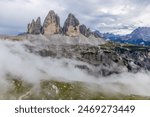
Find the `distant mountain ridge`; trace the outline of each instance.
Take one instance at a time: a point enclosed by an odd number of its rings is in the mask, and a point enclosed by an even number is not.
[[[150,27],[140,27],[136,29],[130,34],[131,37],[129,38],[134,39],[136,38],[137,39],[141,39],[145,41],[150,41]]]
[[[146,45],[150,46],[150,27],[140,27],[134,30],[134,31],[129,34],[123,36],[117,35],[110,33],[104,33],[103,36],[105,39],[109,39],[109,40],[117,42],[126,43],[140,45]]]

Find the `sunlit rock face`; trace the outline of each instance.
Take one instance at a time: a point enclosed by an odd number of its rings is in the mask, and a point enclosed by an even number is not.
[[[61,30],[60,25],[60,19],[58,15],[56,14],[55,13],[53,10],[49,12],[44,21],[43,28],[43,33],[44,35],[48,35],[60,33],[60,28]]]
[[[65,22],[63,27],[63,31],[66,35],[71,36],[78,36],[80,34],[79,27],[80,24],[78,20],[74,15],[70,13],[68,16],[68,17]]]

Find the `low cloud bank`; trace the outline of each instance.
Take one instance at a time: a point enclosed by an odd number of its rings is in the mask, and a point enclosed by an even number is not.
[[[99,78],[90,75],[86,72],[80,69],[75,67],[75,65],[87,65],[91,67],[89,64],[79,61],[71,59],[64,59],[66,58],[57,59],[49,57],[42,57],[38,55],[29,52],[27,48],[23,45],[25,44],[29,44],[33,45],[29,42],[18,42],[6,41],[1,40],[0,43],[0,86],[1,86],[0,90],[4,91],[6,90],[9,83],[6,79],[8,75],[9,74],[17,78],[21,78],[22,80],[36,85],[42,80],[55,80],[60,81],[73,82],[77,81],[84,82],[89,88],[89,86],[96,91],[101,91],[109,93],[120,93],[130,95],[130,94],[146,96],[150,96],[150,73],[145,71],[140,72],[135,74],[135,73],[124,72],[120,74],[114,75],[112,75],[106,78],[106,77],[99,76]]]

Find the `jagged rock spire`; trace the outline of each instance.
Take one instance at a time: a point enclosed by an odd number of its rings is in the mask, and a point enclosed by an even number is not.
[[[36,21],[33,19],[31,24],[28,24],[28,33],[31,34],[40,34],[41,32],[42,27],[41,24],[41,20],[39,16]]]
[[[53,10],[51,10],[46,17],[43,24],[43,34],[48,35],[60,33],[60,28],[61,30],[60,25],[60,19],[58,15],[56,14],[55,13]]]
[[[30,34],[43,34],[49,36],[49,35],[61,33],[69,36],[78,36],[80,34],[85,35],[83,36],[90,37],[88,36],[93,35],[98,38],[99,38],[99,35],[97,33],[93,32],[91,32],[89,28],[88,28],[84,25],[80,25],[80,23],[78,19],[71,13],[70,13],[65,21],[63,28],[61,28],[60,23],[60,19],[58,15],[52,10],[50,10],[44,21],[43,26],[41,26],[41,20],[39,16],[36,21],[34,20],[29,24],[28,25],[28,29],[27,33]]]
[[[63,33],[69,36],[78,36],[80,34],[79,27],[80,24],[78,20],[74,15],[70,13],[68,16],[68,17],[65,22],[63,28]]]
[[[89,37],[91,33],[90,29],[88,28],[83,24],[81,25],[80,25],[79,29],[81,34],[87,37]]]

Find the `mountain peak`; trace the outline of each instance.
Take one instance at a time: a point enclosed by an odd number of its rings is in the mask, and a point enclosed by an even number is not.
[[[36,21],[36,23],[42,24],[41,23],[41,18],[39,16]]]
[[[133,31],[130,35],[132,38],[137,39],[141,39],[145,41],[150,41],[150,27],[139,27]]]
[[[87,37],[89,37],[91,33],[90,29],[86,27],[87,26],[83,24],[81,25],[80,25],[79,29],[81,34],[82,34]]]
[[[63,31],[66,35],[71,36],[78,36],[80,32],[79,30],[79,26],[80,24],[78,19],[71,13],[70,13],[67,18],[65,22],[63,27]]]
[[[70,13],[69,13],[68,17],[75,17],[74,14]]]
[[[58,15],[52,10],[50,11],[49,12],[44,21],[43,26],[43,34],[48,35],[59,33],[60,33],[60,19]]]
[[[74,14],[70,13],[68,15],[64,23],[63,27],[60,26],[60,19],[58,15],[52,10],[50,10],[46,17],[44,21],[43,26],[41,24],[41,20],[39,16],[36,21],[35,19],[34,21],[34,18],[30,24],[28,24],[28,29],[27,33],[30,34],[43,34],[48,36],[54,34],[64,34],[68,36],[75,37],[80,35],[81,34],[85,36],[86,37],[90,37],[88,36],[93,35],[97,38],[99,38],[99,34],[98,36],[97,33],[93,32],[91,32],[89,28],[87,28],[84,24],[80,25],[80,23],[78,19],[76,18]]]
[[[27,33],[32,34],[40,34],[41,33],[41,29],[42,29],[40,17],[38,17],[36,21],[33,19],[31,24],[28,24],[28,29]]]
[[[48,14],[48,15],[55,14],[54,10],[50,10]]]

